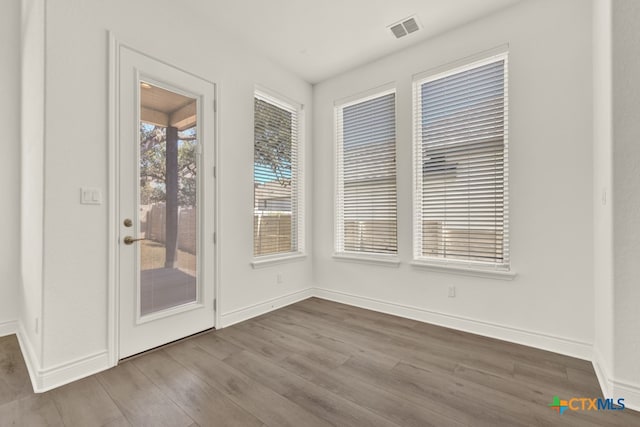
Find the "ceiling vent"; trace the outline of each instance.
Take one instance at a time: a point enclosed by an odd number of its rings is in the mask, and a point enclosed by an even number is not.
[[[420,29],[417,19],[413,16],[391,25],[388,27],[396,38],[400,38],[412,33]]]

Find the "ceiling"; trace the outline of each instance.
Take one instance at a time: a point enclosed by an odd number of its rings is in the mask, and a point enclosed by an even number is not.
[[[183,130],[191,127],[196,124],[196,99],[179,94],[145,82],[141,82],[140,94],[141,118],[142,121],[163,127],[171,126]]]
[[[193,0],[182,4],[196,14],[219,29],[230,38],[241,41],[310,82],[316,83],[434,36],[497,11],[521,0]],[[386,27],[411,15],[416,15],[422,29],[397,40]]]

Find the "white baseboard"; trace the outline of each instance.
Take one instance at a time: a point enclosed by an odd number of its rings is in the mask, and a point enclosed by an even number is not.
[[[320,298],[420,321],[493,338],[529,346],[586,360],[592,360],[592,344],[571,339],[512,327],[463,317],[405,305],[392,303],[374,299],[326,289],[314,288],[313,295]]]
[[[17,330],[17,334],[22,353],[30,376],[34,392],[41,393],[97,373],[110,368],[108,351],[106,350],[85,356],[45,369],[41,368],[40,362],[25,332],[18,323],[13,322],[13,326],[7,325],[4,330],[10,331],[10,326]],[[222,327],[228,326],[260,315],[308,298],[312,296],[312,288],[285,295],[221,315]]]
[[[14,320],[15,321],[6,321],[0,322],[0,337],[1,337],[13,334],[17,334],[18,330],[18,322]]]
[[[38,375],[40,363],[37,355],[24,329],[22,322],[19,322],[18,327],[17,336],[19,344],[23,357],[31,382],[34,392],[38,392]]]
[[[336,291],[318,288],[314,288],[311,296],[380,312],[446,327],[528,346],[591,361],[593,366],[604,397],[613,399],[624,398],[625,407],[632,410],[640,411],[640,385],[628,383],[612,378],[611,373],[607,371],[607,366],[599,351],[592,344],[571,339],[497,324],[400,304],[391,303],[379,300]]]
[[[636,411],[640,411],[640,385],[632,384],[614,379],[611,373],[607,370],[607,366],[606,362],[599,351],[597,347],[594,347],[592,363],[604,397],[616,400],[620,398],[624,398],[625,407]]]
[[[50,368],[40,370],[38,377],[39,382],[37,392],[44,392],[69,383],[89,376],[108,369],[110,366],[108,352],[105,350],[93,354],[81,357],[71,361],[60,364]]]
[[[601,355],[591,344],[566,338],[463,317],[405,305],[393,303],[336,291],[318,288],[308,288],[222,314],[220,328],[227,327],[311,297],[315,297],[411,319],[512,342],[592,361],[604,397],[625,398],[625,404],[629,409],[640,410],[640,386],[613,380]],[[44,392],[110,368],[108,353],[105,350],[45,369],[40,368],[40,362],[20,322],[11,321],[0,323],[0,336],[16,332],[35,393]]]
[[[309,288],[278,297],[259,303],[225,313],[221,314],[221,323],[220,328],[228,327],[232,325],[272,311],[297,302],[304,300],[313,296],[313,288]]]
[[[625,407],[636,411],[640,411],[640,385],[634,384],[630,384],[615,380],[612,381],[613,387],[613,391],[612,396],[616,399],[620,398],[624,398]]]
[[[69,383],[110,368],[108,354],[106,350],[70,361],[56,366],[44,369],[40,368],[40,361],[35,352],[33,347],[21,325],[19,326],[17,335],[24,360],[28,370],[34,392],[41,393]]]
[[[611,376],[608,371],[606,362],[602,356],[602,355],[596,346],[594,346],[593,351],[592,360],[592,364],[604,398],[613,397],[613,386],[610,380]]]

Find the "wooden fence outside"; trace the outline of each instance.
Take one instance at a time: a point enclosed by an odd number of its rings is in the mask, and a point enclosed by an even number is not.
[[[145,238],[161,243],[166,243],[166,208],[163,203],[141,206],[142,230]],[[180,207],[178,215],[178,237],[177,248],[184,251],[192,254],[196,254],[197,242],[197,210],[193,207]]]
[[[254,214],[254,255],[258,256],[286,252],[290,252],[292,240],[291,238],[292,226],[290,213],[271,213],[267,214]]]

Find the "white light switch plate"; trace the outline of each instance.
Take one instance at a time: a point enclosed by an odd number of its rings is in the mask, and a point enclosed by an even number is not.
[[[102,203],[102,194],[101,189],[97,188],[81,187],[81,204],[93,204],[98,205]]]

